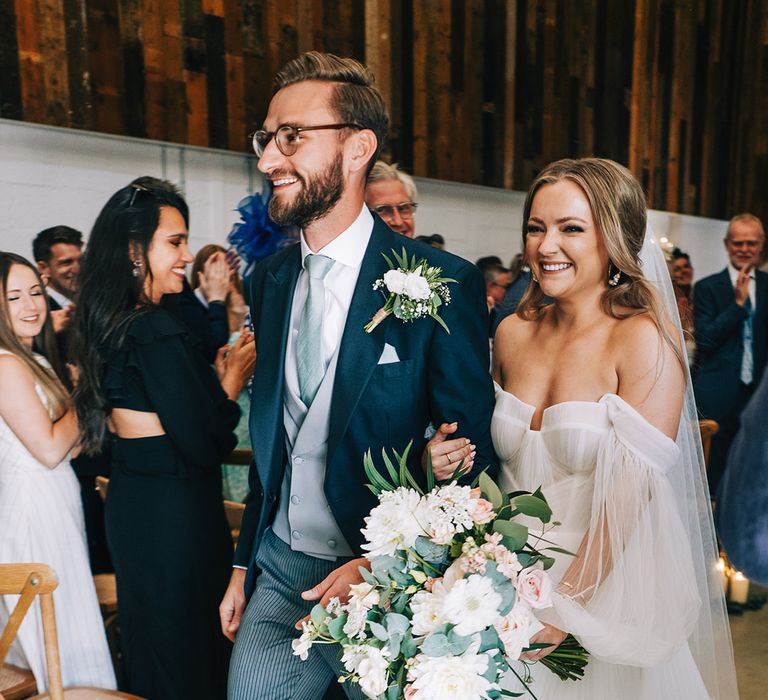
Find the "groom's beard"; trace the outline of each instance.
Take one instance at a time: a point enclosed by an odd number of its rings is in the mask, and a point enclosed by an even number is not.
[[[345,183],[343,177],[342,165],[343,161],[340,151],[326,169],[309,180],[301,177],[294,173],[285,173],[291,176],[298,177],[302,184],[302,188],[292,201],[282,202],[279,196],[273,196],[269,203],[269,214],[273,221],[281,226],[295,225],[304,229],[312,222],[322,218],[334,207],[343,194]]]

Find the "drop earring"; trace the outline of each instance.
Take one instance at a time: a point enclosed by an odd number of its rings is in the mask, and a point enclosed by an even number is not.
[[[619,283],[621,275],[621,270],[617,269],[616,273],[612,275],[611,274],[612,265],[609,265],[608,276],[609,276],[608,283],[609,286],[616,287]]]
[[[142,264],[141,260],[132,260],[133,269],[132,267],[132,275],[136,278],[140,277]]]

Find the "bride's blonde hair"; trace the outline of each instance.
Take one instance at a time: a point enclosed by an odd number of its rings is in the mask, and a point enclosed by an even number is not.
[[[661,336],[674,351],[683,368],[687,366],[679,344],[675,342],[669,330],[670,322],[669,316],[654,287],[643,275],[640,256],[646,233],[647,213],[645,196],[639,183],[629,170],[612,160],[590,157],[579,159],[564,159],[551,163],[536,177],[530,188],[524,205],[522,230],[524,247],[527,239],[527,224],[535,195],[541,187],[567,179],[580,187],[588,201],[596,227],[600,233],[609,257],[609,265],[605,272],[606,288],[602,295],[602,307],[607,315],[621,319],[646,312],[658,329]],[[516,315],[527,320],[535,320],[543,316],[545,295],[537,283],[531,281],[518,306]],[[617,281],[616,286],[606,284],[613,276]]]

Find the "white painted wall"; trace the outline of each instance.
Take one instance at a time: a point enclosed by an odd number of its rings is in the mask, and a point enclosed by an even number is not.
[[[38,125],[0,119],[0,248],[31,257],[31,242],[38,230],[64,223],[87,233],[104,203],[112,193],[139,175],[154,175],[174,181],[185,190],[191,213],[191,245],[193,252],[207,242],[223,242],[233,223],[239,219],[234,209],[241,198],[261,184],[253,156]],[[470,260],[495,253],[507,262],[520,250],[520,230],[524,193],[499,189],[417,178],[420,205],[417,215],[417,234],[441,233],[446,239],[447,249]],[[722,241],[727,223],[722,221],[653,211],[650,218],[658,236],[666,236],[691,254],[697,278],[720,270],[726,265]]]

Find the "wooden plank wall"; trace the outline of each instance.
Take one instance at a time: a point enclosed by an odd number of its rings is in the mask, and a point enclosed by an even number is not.
[[[341,0],[0,0],[0,117],[242,151],[248,150],[248,134],[264,119],[273,75],[284,62],[311,48],[365,60],[375,72],[393,118],[388,155],[421,176],[525,190],[542,166],[556,158],[598,154],[626,163],[642,181],[654,208],[718,217],[749,209],[768,219],[768,200],[762,193],[768,178],[768,4],[761,0]]]

